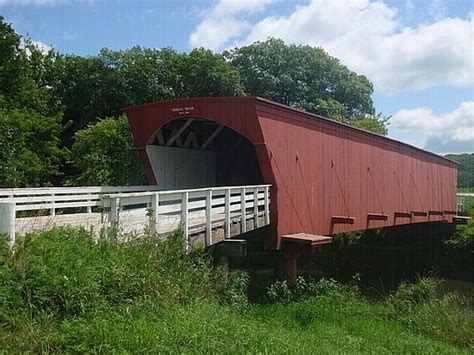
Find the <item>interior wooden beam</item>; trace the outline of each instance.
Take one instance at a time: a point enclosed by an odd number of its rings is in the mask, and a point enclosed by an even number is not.
[[[161,130],[162,129],[158,130],[156,137],[158,141],[158,144],[162,146],[163,145],[165,144],[164,138]]]
[[[222,124],[220,125],[219,125],[209,137],[203,144],[201,147],[201,149],[206,149],[209,144],[214,140],[219,133],[224,127]]]
[[[171,135],[166,143],[167,146],[170,146],[181,134],[194,120],[193,118],[189,118],[178,130],[171,134]]]
[[[190,132],[186,139],[184,143],[184,147],[187,148],[192,144],[193,148],[198,149],[198,141],[196,132]]]

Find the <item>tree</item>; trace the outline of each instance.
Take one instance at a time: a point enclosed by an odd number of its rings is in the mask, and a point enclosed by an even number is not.
[[[97,117],[116,116],[120,115],[120,109],[127,106],[180,97],[201,96],[229,96],[242,94],[238,71],[220,55],[204,49],[196,49],[187,54],[181,54],[169,48],[157,49],[145,49],[137,46],[128,50],[118,51],[102,49],[98,56],[85,57],[77,56],[65,56],[59,59],[57,82],[54,87],[64,106],[64,123],[67,127],[63,138],[66,146],[71,146],[73,133],[84,128],[89,124],[97,122]]]
[[[243,95],[243,91],[240,83],[240,78],[238,70],[228,63],[227,63],[222,55],[214,53],[212,51],[201,48],[192,50],[189,54],[183,54],[180,59],[178,66],[178,71],[182,90],[177,91],[180,97],[195,97],[218,96],[232,96]]]
[[[458,188],[474,188],[474,152],[469,154],[450,154],[446,155],[446,158],[453,160],[459,163],[458,176]]]
[[[56,55],[55,51],[42,52],[28,39],[23,39],[15,33],[11,26],[3,22],[0,16],[0,150],[0,186],[7,187],[48,185],[59,181],[61,174],[61,164],[67,155],[67,151],[60,148],[60,136],[62,129],[61,123],[62,117],[57,98],[52,91],[47,73],[54,67]]]
[[[0,109],[0,187],[17,187],[44,186],[52,184],[61,177],[60,167],[62,162],[67,157],[67,151],[60,148],[61,115],[47,116],[41,115],[31,110],[16,108],[12,109]]]
[[[371,95],[373,91],[372,85],[365,76],[359,75],[351,71],[336,59],[328,55],[323,49],[307,46],[287,45],[283,40],[271,38],[264,42],[259,42],[223,53],[233,66],[238,69],[245,92],[250,95],[259,96],[351,124],[373,129],[378,133],[386,133],[385,121],[380,114],[376,114]]]
[[[109,117],[103,119],[94,124],[89,124],[86,128],[75,133],[72,148],[72,159],[73,165],[79,173],[69,181],[70,184],[79,185],[140,185],[144,183],[144,174],[142,165],[134,146],[133,137],[125,114],[118,117],[119,118]]]
[[[19,35],[17,35],[10,24],[5,23],[3,17],[0,15],[0,96],[7,98],[14,96],[17,92],[17,90],[20,85],[22,71],[23,57],[22,59],[23,54],[20,47],[21,39]]]

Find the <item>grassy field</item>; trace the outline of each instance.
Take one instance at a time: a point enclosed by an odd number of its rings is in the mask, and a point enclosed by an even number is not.
[[[366,298],[358,291],[357,282],[342,284],[330,279],[314,280],[299,279],[297,287],[291,291],[285,282],[276,281],[268,288],[261,304],[251,304],[247,298],[249,274],[214,267],[203,252],[184,255],[181,234],[175,233],[168,241],[134,240],[126,244],[104,238],[95,244],[86,231],[75,229],[54,229],[20,238],[13,255],[4,244],[0,249],[0,349],[6,352],[104,352],[223,353],[446,353],[472,353],[474,349],[474,319],[462,312],[463,299],[453,294],[439,295],[435,279],[420,279],[416,284],[403,284],[389,298],[375,302]]]

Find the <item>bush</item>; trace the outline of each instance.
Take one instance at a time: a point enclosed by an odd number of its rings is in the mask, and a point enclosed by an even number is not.
[[[28,234],[22,238],[18,238],[15,253],[6,252],[4,245],[1,263],[2,282],[0,286],[0,298],[12,300],[11,294],[18,291],[19,298],[18,307],[24,306],[31,318],[46,311],[60,318],[72,318],[104,306],[118,306],[132,303],[136,300],[149,297],[156,298],[166,298],[172,302],[186,304],[200,297],[208,297],[212,288],[210,262],[204,255],[191,256],[184,254],[184,241],[180,232],[176,232],[165,240],[158,241],[150,238],[136,239],[123,243],[113,240],[101,238],[96,244],[88,232],[82,229],[66,228],[55,228],[45,232]]]
[[[421,332],[440,339],[462,346],[474,346],[474,319],[469,319],[463,316],[459,308],[461,301],[459,297],[452,294],[442,296],[437,289],[439,282],[432,278],[420,278],[417,282],[412,284],[402,283],[394,294],[391,295],[387,303],[389,315],[394,319],[400,320],[405,324]]]
[[[286,281],[276,281],[268,287],[266,294],[268,303],[287,303],[304,300],[311,297],[324,296],[332,296],[349,293],[352,289],[337,282],[336,280],[323,278],[318,280],[312,279],[306,279],[300,276],[297,280],[295,287],[291,288]]]

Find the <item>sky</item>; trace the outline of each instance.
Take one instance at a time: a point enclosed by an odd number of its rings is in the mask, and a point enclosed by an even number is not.
[[[116,50],[129,48],[135,45],[153,48],[171,47],[184,53],[196,47],[205,47],[217,52],[272,37],[282,38],[288,43],[307,44],[324,49],[354,71],[367,76],[374,85],[373,97],[377,111],[390,118],[388,136],[440,154],[474,152],[474,0],[386,0],[380,1],[358,0],[248,0],[156,1],[69,0],[0,0],[0,13],[21,35],[28,36],[44,49],[52,47],[62,53],[94,56],[103,47]]]

